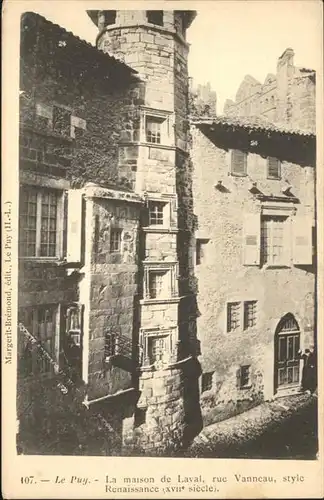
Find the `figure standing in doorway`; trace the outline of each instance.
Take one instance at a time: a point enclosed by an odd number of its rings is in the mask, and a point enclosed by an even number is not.
[[[301,386],[302,391],[312,393],[315,391],[317,384],[316,356],[314,346],[310,346],[310,348],[305,349],[304,353],[300,350],[298,353],[300,357],[303,361],[302,379]]]

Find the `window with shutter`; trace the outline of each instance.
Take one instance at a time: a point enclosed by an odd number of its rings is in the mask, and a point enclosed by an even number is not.
[[[280,179],[281,177],[281,163],[277,158],[269,157],[268,156],[267,163],[267,177],[270,179]]]
[[[81,263],[83,253],[82,242],[83,213],[82,201],[83,202],[82,194],[81,190],[70,190],[68,193],[68,207],[67,230],[67,261],[71,263]]]
[[[62,251],[61,246],[63,207],[62,191],[27,186],[23,186],[20,192],[19,217],[19,255],[23,257],[56,258],[60,256]]]
[[[245,214],[244,218],[243,237],[243,261],[244,265],[260,265],[260,214]]]
[[[247,173],[247,155],[245,152],[238,150],[232,150],[231,155],[231,173],[232,175],[241,176],[245,176]]]
[[[296,265],[312,265],[313,259],[312,227],[312,218],[309,216],[303,216],[299,215],[301,216],[296,216],[293,220],[293,263]]]

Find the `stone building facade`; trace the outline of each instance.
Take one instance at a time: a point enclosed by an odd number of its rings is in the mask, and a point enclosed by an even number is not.
[[[235,101],[227,99],[224,106],[224,115],[235,117],[254,116],[258,116],[263,118],[267,121],[281,125],[289,126],[293,129],[299,129],[314,132],[316,124],[315,111],[316,107],[315,90],[315,71],[310,69],[296,67],[294,64],[294,52],[291,48],[287,48],[278,60],[276,74],[270,73],[267,75],[263,84],[250,75],[246,75],[239,88],[236,95]]]
[[[198,384],[199,366],[197,359],[195,283],[188,253],[182,243],[190,240],[193,223],[188,145],[188,94],[186,29],[196,14],[189,11],[92,11],[88,14],[99,25],[98,50],[36,14],[28,13],[22,16],[21,33],[20,177],[19,338],[18,417],[22,436],[29,435],[37,419],[46,422],[61,410],[62,391],[55,397],[55,387],[66,389],[66,372],[74,384],[66,396],[75,406],[83,404],[91,416],[99,415],[113,435],[103,454],[116,453],[126,447],[149,451],[184,445],[200,429]],[[30,334],[41,343],[55,364],[39,355],[40,348],[30,341]]]
[[[274,127],[242,122],[237,119],[220,117],[214,120],[197,120],[192,126],[193,193],[194,211],[197,217],[195,273],[198,283],[197,299],[200,315],[197,320],[198,336],[201,343],[201,407],[205,423],[239,412],[262,401],[298,390],[301,380],[302,366],[297,352],[314,344],[316,327],[314,323],[315,265],[314,248],[315,236],[314,201],[315,135],[301,134]]]
[[[294,357],[291,367],[276,360],[274,352],[293,341],[293,350],[313,342],[314,265],[310,251],[309,231],[314,224],[314,136],[243,123],[240,118],[227,121],[222,118],[190,122],[186,31],[196,14],[191,11],[91,11],[87,13],[98,28],[97,49],[34,13],[25,13],[21,19],[20,102],[20,180],[18,378],[17,414],[20,426],[17,442],[24,453],[116,454],[129,453],[159,454],[185,446],[202,429],[202,412],[206,419],[237,411],[240,400],[244,408],[283,391],[281,385],[295,389],[300,372]],[[280,266],[266,265],[257,250],[267,234],[281,242],[281,222],[296,241],[294,253]],[[241,262],[242,237],[250,253],[247,262]],[[251,224],[256,232],[243,236],[243,229]],[[305,234],[295,234],[293,227],[305,228]],[[306,224],[293,224],[302,217]],[[231,171],[232,157],[237,171]]]

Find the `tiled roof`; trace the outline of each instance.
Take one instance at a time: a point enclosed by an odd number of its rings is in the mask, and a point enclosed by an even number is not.
[[[222,116],[218,116],[213,118],[208,117],[192,118],[191,123],[198,126],[200,125],[219,126],[228,127],[234,129],[243,129],[253,131],[281,133],[282,134],[305,136],[311,137],[315,137],[315,133],[310,130],[305,130],[297,129],[284,125],[275,124],[268,121],[257,116],[243,117]]]
[[[34,12],[27,12],[22,15],[22,26],[25,22],[32,21],[41,24],[51,30],[55,30],[58,36],[62,37],[65,42],[71,41],[75,43],[87,50],[89,54],[89,59],[94,58],[102,58],[103,62],[107,63],[114,66],[120,70],[123,70],[127,73],[135,75],[138,72],[124,63],[120,61],[114,57],[98,49],[90,43],[80,38],[57,24],[55,24],[48,20],[44,17]]]

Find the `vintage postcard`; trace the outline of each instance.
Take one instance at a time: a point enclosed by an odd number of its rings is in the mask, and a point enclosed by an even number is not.
[[[4,498],[110,499],[321,498],[323,494],[323,8],[320,0],[199,1],[6,0],[3,5],[2,324],[3,419],[2,492]]]

